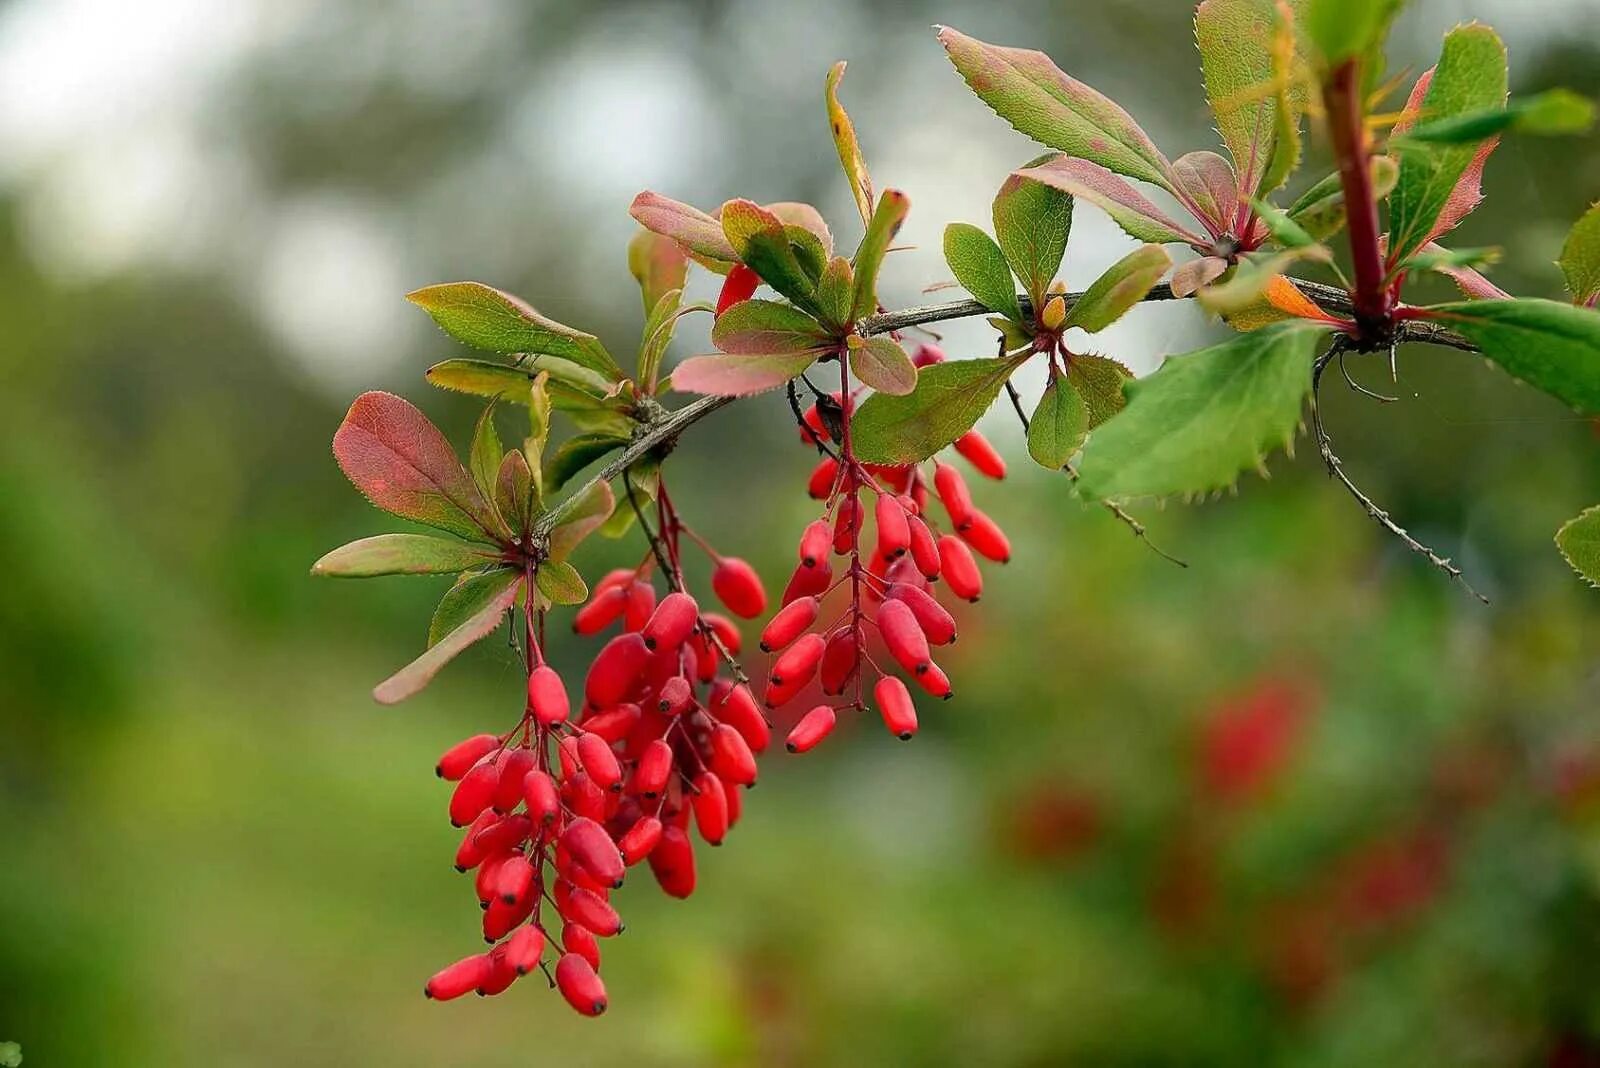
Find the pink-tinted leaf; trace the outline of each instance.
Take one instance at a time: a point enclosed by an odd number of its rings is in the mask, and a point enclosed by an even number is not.
[[[1450,278],[1464,295],[1470,299],[1512,299],[1512,295],[1503,290],[1474,268],[1467,266],[1459,266],[1444,264],[1434,269]]]
[[[419,534],[396,533],[375,536],[349,543],[324,555],[312,567],[312,575],[336,577],[369,577],[386,575],[449,574],[485,565],[495,559],[495,553],[486,547]]]
[[[846,63],[840,60],[831,68],[826,81],[826,99],[829,122],[838,155],[864,225],[870,220],[874,209],[873,187],[852,122],[838,98],[838,87],[845,73]]]
[[[815,311],[815,283],[802,267],[783,220],[773,212],[748,200],[736,199],[723,204],[720,216],[726,238],[741,260],[777,292],[808,311]],[[817,263],[819,275],[822,263]]]
[[[564,560],[589,536],[604,526],[616,509],[615,496],[607,482],[595,481],[560,503],[557,510],[562,520],[552,529],[549,540],[549,559],[560,562]],[[636,464],[632,471],[639,471]],[[635,487],[640,484],[636,478]]]
[[[493,633],[516,601],[523,584],[522,574],[514,569],[501,569],[479,579],[488,595],[474,612],[439,637],[425,653],[375,688],[373,695],[378,702],[386,705],[398,703],[422,690],[445,665],[463,650]]]
[[[850,368],[862,383],[881,393],[903,395],[910,393],[917,384],[917,370],[911,359],[898,344],[889,337],[866,338],[860,345],[852,345],[850,353]]]
[[[490,507],[440,431],[418,410],[404,399],[384,391],[365,392],[353,403],[334,438],[333,451],[345,475],[374,505],[395,515],[480,541],[492,537],[496,526]]]
[[[1180,156],[1173,164],[1174,178],[1179,189],[1188,199],[1203,220],[1208,221],[1218,233],[1231,231],[1239,202],[1239,191],[1233,168],[1223,157],[1211,151],[1196,151]]]
[[[833,239],[830,231],[819,211],[811,205],[801,202],[776,202],[765,205],[765,209],[780,220],[787,226],[797,226],[815,236],[822,247],[825,258],[831,256],[833,251]]]
[[[630,272],[639,284],[647,317],[667,292],[683,289],[687,272],[688,258],[683,248],[672,238],[643,228],[630,241],[628,248],[628,261]]]
[[[1170,289],[1175,297],[1184,298],[1191,296],[1202,287],[1209,284],[1224,273],[1229,266],[1227,261],[1220,257],[1206,256],[1183,263],[1173,271],[1170,281]]]
[[[1158,243],[1183,243],[1205,247],[1209,246],[1209,240],[1187,229],[1172,219],[1125,181],[1099,165],[1063,155],[1045,164],[1013,172],[1019,176],[1039,181],[1100,207],[1129,235],[1140,241]]]
[[[956,67],[973,91],[989,106],[1021,132],[1053,148],[1099,164],[1112,171],[1170,189],[1172,185],[1169,162],[1127,112],[1101,93],[1063,73],[1043,52],[990,45],[946,27],[938,27],[939,37]]]
[[[739,257],[727,239],[720,223],[717,219],[691,206],[646,190],[636,196],[630,208],[630,214],[647,229],[671,238],[687,250],[710,259],[726,262],[738,262]]]
[[[748,355],[772,355],[792,353],[813,353],[828,345],[829,336],[815,319],[789,304],[761,299],[750,299],[734,305],[717,318],[711,333],[712,342],[725,353]]]
[[[680,391],[723,396],[745,396],[781,386],[805,371],[821,354],[821,350],[814,352],[760,355],[704,355],[691,357],[677,367],[672,377],[673,388]]]

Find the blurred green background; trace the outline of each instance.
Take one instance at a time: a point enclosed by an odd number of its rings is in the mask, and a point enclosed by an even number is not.
[[[1156,542],[1192,565],[1175,569],[1026,462],[1018,430],[998,411],[985,426],[1013,461],[1013,477],[977,492],[1015,541],[948,662],[958,692],[907,746],[864,721],[803,760],[773,753],[726,849],[701,851],[701,890],[679,903],[638,878],[620,895],[629,930],[606,951],[611,1012],[588,1022],[531,982],[496,999],[425,1004],[422,979],[479,942],[432,761],[448,743],[513,716],[520,675],[509,650],[486,642],[405,707],[378,709],[368,689],[417,650],[443,581],[312,582],[307,567],[327,547],[398,524],[368,508],[339,475],[327,446],[346,404],[364,387],[400,390],[461,441],[475,406],[428,390],[420,373],[452,348],[401,295],[429,281],[481,278],[630,352],[640,316],[624,263],[628,199],[645,186],[709,207],[732,195],[817,202],[849,243],[851,207],[822,118],[822,76],[834,58],[852,61],[844,92],[878,183],[907,189],[914,208],[884,293],[903,306],[945,275],[936,250],[945,221],[982,221],[1003,174],[1037,152],[966,93],[926,27],[944,21],[989,40],[1034,44],[1126,105],[1170,154],[1211,145],[1185,3],[499,2],[13,0],[0,11],[0,813],[0,1032],[34,1065],[1008,1064],[1583,1065],[1600,1063],[1600,603],[1565,567],[1549,540],[1559,522],[1600,499],[1600,443],[1593,428],[1473,359],[1445,351],[1403,351],[1399,403],[1382,408],[1330,387],[1328,417],[1353,474],[1415,532],[1458,559],[1495,602],[1485,609],[1378,532],[1302,450],[1221,503],[1141,509]],[[781,584],[808,502],[805,456],[777,397],[729,408],[695,430],[668,465],[676,500],[695,526]],[[1600,192],[1600,138],[1503,145],[1459,245],[1505,244],[1495,280],[1515,293],[1559,295],[1553,260],[1566,227]],[[1600,96],[1598,0],[1419,0],[1396,31],[1393,65],[1423,69],[1450,24],[1476,15],[1507,37],[1516,90],[1559,84]],[[1210,336],[1197,310],[1147,308],[1101,337],[1140,373]],[[1080,209],[1065,276],[1079,285],[1129,246],[1104,218]],[[638,552],[632,543],[587,546],[578,562],[591,577]],[[989,350],[981,325],[952,324],[944,343],[957,356]],[[552,655],[575,670],[592,647],[562,638]],[[704,324],[689,320],[675,352],[704,346]],[[1315,152],[1297,187],[1326,170]]]

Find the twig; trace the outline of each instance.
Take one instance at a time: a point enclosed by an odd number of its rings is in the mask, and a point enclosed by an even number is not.
[[[1337,337],[1327,351],[1317,358],[1313,370],[1311,401],[1313,433],[1321,456],[1330,476],[1338,480],[1349,493],[1380,526],[1396,537],[1412,551],[1423,556],[1458,583],[1470,594],[1486,605],[1491,602],[1468,583],[1461,570],[1428,546],[1414,538],[1358,487],[1345,472],[1341,461],[1332,449],[1331,440],[1323,424],[1319,401],[1320,383],[1327,365],[1342,354],[1346,339]]]

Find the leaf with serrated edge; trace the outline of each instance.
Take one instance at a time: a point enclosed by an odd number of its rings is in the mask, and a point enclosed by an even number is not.
[[[529,401],[529,432],[524,441],[523,450],[532,474],[536,497],[542,499],[544,488],[542,478],[543,453],[547,445],[551,428],[552,405],[548,395],[548,377],[541,374],[536,376],[528,391]]]
[[[1288,77],[1293,55],[1293,10],[1275,0],[1203,0],[1196,9],[1194,29],[1208,98],[1219,131],[1240,175],[1238,183],[1248,195],[1258,195],[1280,152],[1291,150],[1284,142],[1297,139],[1299,112],[1304,103],[1304,89]],[[1289,62],[1279,52],[1286,42]]]
[[[814,311],[814,282],[806,273],[796,255],[783,221],[777,215],[748,200],[736,199],[723,204],[720,215],[724,233],[741,260],[775,290],[802,308]]]
[[[1240,194],[1233,167],[1219,154],[1208,151],[1196,151],[1180,156],[1173,164],[1174,180],[1201,217],[1209,221],[1220,231],[1231,231],[1234,227],[1235,215],[1239,204]]]
[[[1137,249],[1106,270],[1071,308],[1065,322],[1066,326],[1080,328],[1093,334],[1115,322],[1128,310],[1143,300],[1171,266],[1171,256],[1162,246],[1150,244]]]
[[[1471,24],[1456,28],[1446,35],[1438,66],[1426,77],[1426,88],[1416,108],[1406,108],[1412,122],[1419,114],[1431,122],[1504,104],[1506,96],[1506,53],[1498,36],[1487,25]],[[1469,144],[1406,151],[1401,155],[1398,181],[1389,199],[1390,263],[1398,263],[1440,234],[1436,226],[1464,175],[1468,173],[1482,147]],[[1396,133],[1404,133],[1408,124],[1397,125]]]
[[[398,533],[373,536],[349,543],[326,554],[313,565],[311,573],[316,576],[358,578],[391,575],[449,574],[485,565],[494,559],[493,551],[485,547],[419,534]]]
[[[902,464],[921,461],[948,445],[970,429],[995,400],[1002,386],[1031,353],[1016,356],[950,361],[921,368],[915,390],[906,395],[873,394],[862,404],[852,420],[852,441],[859,459],[871,463]]]
[[[958,283],[987,308],[1020,323],[1025,321],[1017,299],[1011,271],[1002,249],[992,238],[978,227],[965,223],[950,223],[944,230],[943,247],[946,262]]]
[[[333,452],[346,476],[374,505],[397,516],[476,540],[494,536],[497,526],[490,507],[440,431],[422,413],[400,396],[373,390],[356,398],[334,437]]]
[[[1536,95],[1513,98],[1502,107],[1493,106],[1434,121],[1421,122],[1403,133],[1403,141],[1412,144],[1464,144],[1473,143],[1508,132],[1548,135],[1582,133],[1593,124],[1595,111],[1592,101],[1568,90],[1557,88]]]
[[[567,439],[554,452],[547,465],[544,484],[552,491],[560,490],[567,482],[591,463],[628,444],[629,439],[603,435],[583,434]]]
[[[570,411],[591,409],[601,406],[611,385],[595,373],[570,362],[546,356],[536,356],[512,365],[469,359],[452,359],[443,361],[429,368],[424,376],[430,384],[442,389],[521,405],[526,403],[528,387],[537,373],[544,372],[550,374],[552,402],[560,409]]]
[[[802,373],[823,354],[822,350],[810,352],[764,355],[744,355],[720,354],[695,356],[685,360],[675,370],[671,379],[672,387],[678,391],[723,396],[746,396],[781,386]]]
[[[909,210],[909,198],[898,189],[886,189],[880,196],[852,262],[854,277],[854,294],[852,304],[852,321],[856,321],[876,312],[878,307],[877,286],[878,276],[888,249],[904,222]]]
[[[469,453],[469,468],[480,491],[486,499],[492,498],[495,482],[504,452],[493,418],[494,402],[484,408],[476,423]]]
[[[1079,489],[1086,498],[1106,499],[1148,495],[1203,494],[1232,485],[1241,471],[1263,468],[1265,453],[1292,441],[1310,385],[1313,356],[1323,329],[1299,321],[1268,327],[1195,352],[1171,357],[1151,377],[1126,383],[1127,408],[1090,434],[1079,467]]]
[[[647,229],[672,239],[685,249],[705,258],[729,263],[738,261],[738,254],[729,242],[719,221],[714,217],[691,206],[646,190],[636,196],[630,207],[631,216]]]
[[[866,338],[860,345],[851,344],[850,357],[850,369],[862,383],[881,393],[900,395],[909,394],[917,385],[917,369],[910,358],[898,344],[888,337]]]
[[[615,498],[610,486],[604,482],[595,482],[562,503],[560,508],[561,522],[550,532],[548,560],[563,561],[584,540],[607,521],[615,507]]]
[[[1589,208],[1568,233],[1558,263],[1565,277],[1568,290],[1576,303],[1594,306],[1600,296],[1600,201]]]
[[[836,330],[843,329],[853,318],[852,311],[854,276],[848,260],[838,255],[829,261],[817,286],[817,303],[824,322]]]
[[[1007,177],[993,201],[992,215],[997,241],[1013,273],[1020,279],[1034,306],[1042,306],[1045,293],[1060,267],[1070,232],[1073,202],[1071,196],[1058,189],[1014,173]]]
[[[1337,233],[1344,227],[1346,220],[1342,182],[1339,174],[1336,172],[1326,176],[1305,191],[1286,211],[1288,218],[1299,226],[1315,241],[1325,241]],[[1389,156],[1374,156],[1371,160],[1373,193],[1376,200],[1386,198],[1393,188],[1398,176],[1398,165]]]
[[[973,91],[997,113],[1021,132],[1046,145],[1096,163],[1115,172],[1172,190],[1169,163],[1142,129],[1124,109],[1094,89],[1066,75],[1043,52],[991,45],[963,35],[948,27],[938,27],[938,34],[951,60]]]
[[[1088,428],[1092,430],[1124,408],[1126,402],[1123,392],[1123,384],[1134,376],[1128,368],[1114,359],[1094,354],[1072,354],[1068,359],[1066,377],[1084,400],[1088,418]]]
[[[717,318],[711,330],[711,341],[725,353],[744,355],[781,355],[815,351],[828,345],[830,338],[815,319],[790,304],[757,298],[745,300],[730,307]]]
[[[1064,467],[1082,445],[1089,429],[1088,412],[1083,398],[1069,380],[1052,375],[1030,420],[1027,432],[1027,445],[1030,456],[1043,467],[1054,471]]]
[[[503,354],[544,354],[565,359],[595,371],[612,381],[621,379],[623,374],[597,337],[546,318],[518,298],[481,283],[461,282],[428,286],[407,294],[408,300],[424,309],[449,336],[474,347]]]
[[[480,578],[494,591],[476,610],[434,641],[425,653],[375,688],[372,695],[380,703],[388,705],[398,703],[423,689],[444,665],[466,648],[493,633],[517,599],[522,587],[523,575],[514,569],[501,569]],[[459,583],[452,593],[463,586]]]
[[[1183,243],[1203,247],[1209,246],[1209,240],[1175,221],[1121,178],[1095,163],[1063,156],[1041,165],[1015,171],[1016,176],[1037,180],[1095,205],[1105,211],[1124,232],[1137,240],[1158,243]]]
[[[1600,415],[1600,312],[1540,298],[1515,300],[1481,300],[1442,305],[1426,309],[1429,317],[1472,340],[1486,357],[1517,378],[1561,400],[1583,415]]]
[[[550,560],[541,564],[534,575],[538,591],[550,602],[556,605],[571,605],[583,603],[588,597],[588,588],[579,572],[567,562]]]
[[[873,188],[852,121],[838,99],[838,88],[846,69],[846,63],[840,60],[831,68],[826,80],[826,103],[830,128],[839,158],[864,225],[870,221],[874,207]]]
[[[532,520],[535,504],[532,474],[524,454],[519,450],[510,450],[503,457],[496,479],[494,498],[498,509],[519,536],[525,533]]]
[[[1571,567],[1592,586],[1600,588],[1600,504],[1586,510],[1563,525],[1556,534],[1555,541],[1561,553]]]

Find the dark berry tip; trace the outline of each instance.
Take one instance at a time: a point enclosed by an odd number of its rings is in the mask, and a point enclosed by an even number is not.
[[[790,753],[798,753],[798,748],[795,744],[791,743],[786,743],[786,750]]]
[[[426,999],[432,1000],[434,996],[430,988],[425,986],[423,990],[424,995]]]
[[[905,732],[901,732],[898,736],[901,741],[909,741],[913,736],[912,732],[907,731]]]

